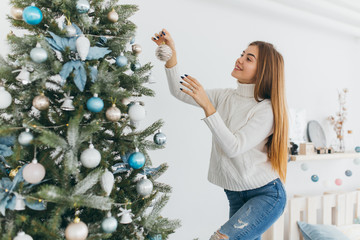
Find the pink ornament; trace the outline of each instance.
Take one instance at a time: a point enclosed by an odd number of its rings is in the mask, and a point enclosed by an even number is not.
[[[342,179],[336,179],[335,182],[335,184],[339,186],[342,185]]]
[[[41,181],[45,176],[45,169],[42,164],[38,163],[36,159],[35,159],[23,169],[23,178],[28,182],[34,184],[41,182]]]

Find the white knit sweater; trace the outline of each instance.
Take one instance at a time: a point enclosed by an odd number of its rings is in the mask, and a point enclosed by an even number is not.
[[[254,189],[265,185],[271,181],[279,177],[278,173],[274,171],[268,158],[265,144],[273,131],[273,113],[271,103],[268,99],[258,102],[254,99],[254,90],[255,84],[242,84],[237,82],[238,86],[237,89],[221,89],[205,90],[208,96],[217,111],[210,116],[203,119],[210,129],[212,133],[212,148],[208,176],[208,180],[212,183],[228,190],[239,191]],[[192,98],[179,89],[185,87],[180,84],[181,79],[177,65],[171,68],[165,68],[171,94],[181,101],[197,106],[199,106]]]

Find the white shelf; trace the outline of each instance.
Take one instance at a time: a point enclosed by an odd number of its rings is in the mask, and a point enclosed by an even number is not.
[[[360,158],[360,153],[352,152],[344,152],[346,153],[341,153],[323,154],[304,155],[292,155],[291,157],[291,161],[304,161],[321,160],[340,159],[349,159],[354,158],[352,159],[359,158]]]

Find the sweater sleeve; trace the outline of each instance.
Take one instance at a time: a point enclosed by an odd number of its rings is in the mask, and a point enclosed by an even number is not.
[[[248,120],[246,124],[234,132],[235,133],[231,132],[225,124],[218,112],[215,113],[206,118],[203,119],[210,129],[216,141],[220,146],[224,152],[229,158],[233,158],[253,148],[259,144],[272,134],[273,130],[273,113],[272,109],[271,104],[264,104],[260,107],[254,113],[252,117]]]
[[[169,89],[171,94],[176,98],[181,101],[195,106],[200,107],[195,101],[194,99],[185,93],[180,90],[180,88],[184,88],[184,86],[179,82],[182,81],[181,76],[178,69],[178,65],[168,68],[165,67],[165,70],[167,78]],[[206,94],[216,109],[220,98],[222,94],[222,89],[212,89],[210,90],[205,90]]]

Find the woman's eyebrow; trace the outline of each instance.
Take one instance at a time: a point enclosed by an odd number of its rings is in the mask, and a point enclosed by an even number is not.
[[[251,53],[248,53],[246,54],[252,56],[256,59],[255,55]],[[245,51],[242,52],[245,53]]]

